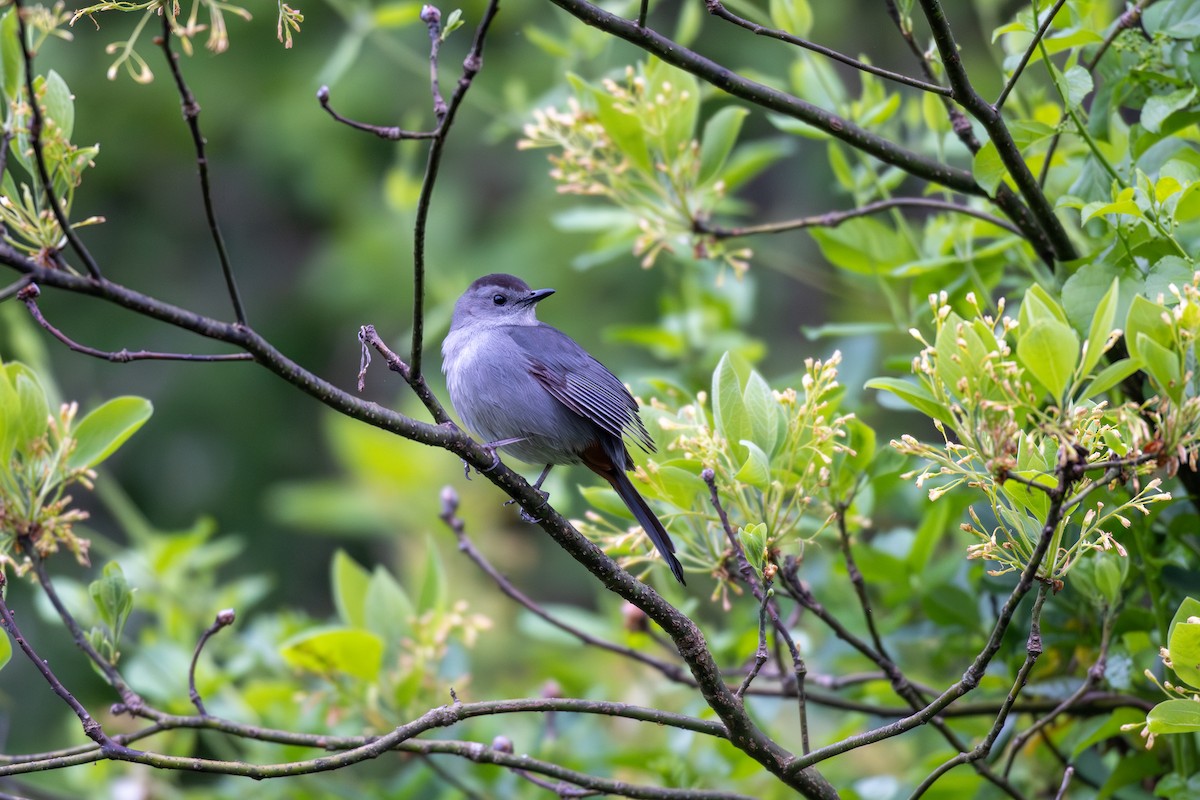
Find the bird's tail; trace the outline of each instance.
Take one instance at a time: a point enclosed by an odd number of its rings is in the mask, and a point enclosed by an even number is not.
[[[677,581],[682,585],[686,585],[681,564],[674,554],[675,549],[673,543],[664,527],[633,485],[624,471],[619,469],[611,469],[601,473],[609,482],[643,528],[667,564]]]

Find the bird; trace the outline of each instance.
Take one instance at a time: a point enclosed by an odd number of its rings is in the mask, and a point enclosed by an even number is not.
[[[628,439],[649,454],[657,448],[639,415],[637,403],[619,379],[567,334],[536,319],[536,306],[556,290],[532,288],[518,277],[496,272],[476,279],[456,301],[449,331],[442,345],[443,367],[451,403],[465,425],[488,445],[527,463],[546,465],[533,487],[538,491],[554,465],[581,464],[608,482],[650,538],[678,583],[687,585],[669,533],[627,477],[635,464],[625,443]]]

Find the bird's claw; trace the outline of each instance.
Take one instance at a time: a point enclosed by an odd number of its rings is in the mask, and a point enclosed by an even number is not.
[[[541,518],[534,515],[523,508],[520,512],[520,518],[525,522],[533,524],[541,522]],[[539,509],[545,506],[548,500],[549,492],[535,488],[535,491],[542,497],[542,502],[538,507]],[[511,505],[517,502],[515,499],[510,499],[503,504],[506,506]]]

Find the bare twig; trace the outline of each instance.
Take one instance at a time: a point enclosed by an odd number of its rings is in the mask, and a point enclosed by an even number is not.
[[[475,546],[466,533],[464,521],[457,515],[459,497],[453,487],[445,486],[441,493],[441,510],[439,517],[454,534],[458,542],[459,550],[468,556],[496,585],[504,594],[541,619],[577,639],[583,644],[599,648],[638,662],[654,669],[673,681],[688,682],[691,677],[678,665],[658,659],[641,652],[594,636],[559,619],[547,611],[543,607],[512,584],[510,580],[498,571]]]
[[[797,36],[786,31],[766,27],[739,16],[728,10],[720,0],[705,0],[705,4],[710,14],[752,32],[757,35],[775,39],[812,51],[864,72],[904,85],[924,91],[948,97],[952,93],[950,88],[934,82],[924,81],[875,66]]]
[[[1040,624],[1041,610],[1049,591],[1049,584],[1042,583],[1039,588],[1031,612],[1031,621],[1026,650],[1026,655],[1006,699],[985,738],[979,745],[969,751],[961,752],[937,767],[916,789],[909,800],[917,800],[943,775],[960,764],[975,762],[988,756],[1007,719],[1013,705],[1026,683],[1035,663],[1043,651]]]
[[[791,655],[796,686],[802,750],[806,755],[809,751],[805,679],[807,668],[792,637],[788,627],[780,617],[777,605],[771,596],[770,583],[771,576],[778,568],[773,563],[764,570],[763,582],[759,581],[758,575],[749,562],[739,539],[720,500],[713,469],[705,467],[701,472],[701,477],[709,489],[709,501],[717,513],[738,565],[741,577],[751,589],[752,593],[769,615],[778,637],[782,639]],[[748,679],[742,687],[743,693],[750,684]]]
[[[249,353],[213,354],[190,354],[149,351],[131,351],[124,349],[117,351],[104,351],[77,343],[46,320],[36,302],[36,298],[41,294],[37,285],[26,278],[25,285],[18,290],[17,296],[26,306],[34,320],[44,329],[71,350],[86,355],[116,363],[125,363],[141,360],[169,360],[206,362],[229,361],[253,361],[253,356]]]
[[[200,654],[207,641],[215,634],[235,621],[236,615],[234,609],[225,609],[217,613],[215,619],[202,634],[197,642],[188,672],[189,697],[201,716],[208,716],[200,695],[196,688],[195,681],[195,672]]]
[[[734,692],[738,698],[744,697],[746,692],[769,658],[766,639],[768,604],[772,595],[768,592],[763,594],[758,616],[758,646],[752,664],[739,688]]]
[[[933,198],[901,197],[870,202],[857,208],[839,211],[831,211],[781,222],[725,228],[709,225],[705,220],[696,220],[693,225],[696,232],[710,235],[720,239],[761,234],[772,234],[814,227],[834,228],[851,219],[870,215],[895,208],[921,208],[965,214],[985,221],[1019,236],[1023,234],[1020,229],[1010,222],[969,206]]]
[[[32,283],[32,279],[27,276],[23,276],[16,281],[0,290],[0,303],[12,297],[17,295],[28,286]]]
[[[1068,765],[1064,771],[1061,784],[1055,796],[1055,800],[1062,800],[1066,797],[1066,793],[1068,789],[1075,772],[1074,766]]]
[[[321,86],[317,93],[317,99],[323,109],[336,121],[354,129],[369,133],[389,141],[432,139],[439,133],[435,131],[409,131],[393,126],[380,126],[359,122],[343,116],[334,110],[330,103],[330,89],[326,86]]]
[[[95,280],[103,280],[97,263],[69,222],[59,199],[55,193],[53,181],[49,171],[41,138],[44,122],[41,106],[34,89],[34,55],[30,49],[23,0],[13,0],[17,26],[18,43],[23,60],[25,84],[30,111],[29,139],[33,149],[34,158],[46,200],[67,241],[83,263],[89,276]]]
[[[365,386],[365,374],[370,362],[370,346],[384,357],[389,369],[401,375],[413,390],[437,423],[442,424],[451,422],[449,415],[429,386],[423,375],[416,375],[404,361],[382,341],[373,325],[365,325],[360,328],[359,339],[363,346],[357,386],[361,393]]]
[[[194,147],[202,200],[210,234],[216,250],[237,323],[245,325],[247,321],[245,310],[237,284],[224,238],[217,217],[213,198],[206,151],[206,143],[199,124],[200,107],[184,78],[178,62],[179,57],[171,48],[172,29],[170,15],[162,13],[162,31],[159,42],[170,69],[181,103],[182,113],[190,131]]]
[[[422,376],[423,356],[426,250],[425,243],[429,212],[446,142],[457,113],[482,65],[484,43],[498,9],[499,0],[490,0],[478,25],[469,52],[464,60],[461,74],[444,114],[440,116],[436,134],[429,148],[424,175],[416,207],[413,242],[413,288],[412,341],[409,362],[413,375],[418,378]],[[435,113],[437,96],[435,92]]]
[[[1116,615],[1110,609],[1106,609],[1101,634],[1101,640],[1096,661],[1089,669],[1086,678],[1076,690],[1048,713],[1033,723],[1029,728],[1013,738],[1004,770],[1005,775],[1009,775],[1017,756],[1033,736],[1043,729],[1060,715],[1073,707],[1102,681],[1105,675],[1112,630]]]
[[[1056,17],[1066,0],[1056,0],[1055,4],[1047,11],[1044,19],[1039,26],[1021,59],[993,105],[996,110],[1000,111],[1038,46]]]
[[[430,40],[430,73],[433,110],[440,135],[448,109],[440,90],[438,70],[438,57],[442,41],[441,14],[439,9],[431,5],[423,5],[420,14],[420,19],[426,24]]]

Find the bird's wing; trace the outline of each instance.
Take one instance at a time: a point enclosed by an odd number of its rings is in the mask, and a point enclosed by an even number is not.
[[[573,412],[593,422],[619,439],[630,438],[646,452],[655,452],[655,445],[639,416],[636,402],[618,378],[567,335],[548,325],[513,326],[509,333],[525,355],[529,372],[548,393]]]

